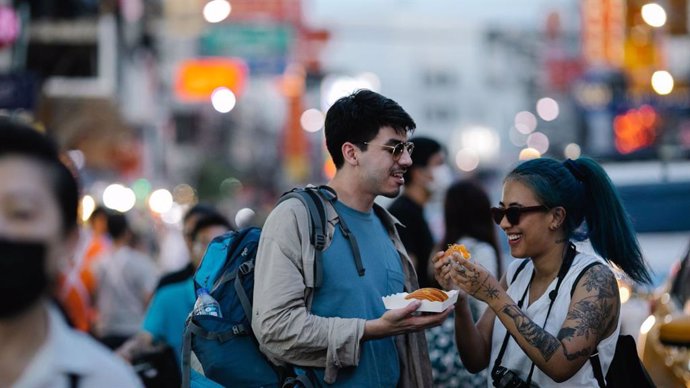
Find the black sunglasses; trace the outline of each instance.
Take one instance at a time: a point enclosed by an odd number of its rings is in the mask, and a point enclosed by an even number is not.
[[[547,211],[549,210],[546,206],[542,205],[536,206],[522,207],[516,206],[510,206],[506,208],[493,207],[490,209],[492,217],[495,223],[499,226],[505,215],[510,225],[518,225],[520,221],[520,218],[523,213],[535,212],[540,211]]]
[[[405,149],[407,150],[409,155],[411,156],[413,152],[414,148],[414,143],[410,142],[402,142],[395,144],[395,146],[386,145],[367,142],[362,143],[368,145],[373,145],[382,147],[389,150],[393,157],[393,159],[397,161],[402,155]]]

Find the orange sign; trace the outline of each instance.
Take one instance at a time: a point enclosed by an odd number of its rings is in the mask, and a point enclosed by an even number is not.
[[[183,61],[180,65],[176,74],[174,89],[178,99],[185,102],[200,102],[209,101],[212,93],[217,87],[226,87],[238,96],[242,94],[248,74],[247,64],[242,60],[235,58],[199,58]]]

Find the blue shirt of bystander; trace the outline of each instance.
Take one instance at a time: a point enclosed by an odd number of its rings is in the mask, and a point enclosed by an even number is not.
[[[166,284],[160,287],[154,294],[142,324],[142,329],[152,335],[154,339],[163,341],[171,346],[176,352],[179,362],[181,354],[182,339],[185,327],[186,318],[193,308],[195,301],[195,293],[193,279],[194,278],[190,277],[181,281]]]

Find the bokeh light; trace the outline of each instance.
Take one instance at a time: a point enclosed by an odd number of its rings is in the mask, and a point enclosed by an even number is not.
[[[81,218],[83,222],[87,221],[95,209],[96,205],[95,200],[89,195],[84,195],[81,200]]]
[[[500,148],[500,139],[498,134],[491,128],[479,126],[476,126],[464,129],[461,133],[461,143],[463,149],[470,149],[474,150],[478,158],[482,160],[490,159],[498,155]]]
[[[530,112],[526,111],[522,111],[517,113],[514,119],[514,123],[515,127],[519,132],[524,134],[528,134],[532,132],[536,129],[537,125],[537,119],[535,115]]]
[[[182,183],[174,187],[172,193],[174,201],[182,205],[191,205],[197,202],[196,194],[194,188],[188,184]]]
[[[210,23],[218,23],[226,19],[230,15],[232,8],[230,4],[227,0],[210,0],[204,7],[202,12],[205,20]]]
[[[235,220],[235,225],[240,228],[247,226],[250,224],[255,214],[255,211],[249,208],[242,208],[236,213]]]
[[[220,87],[215,89],[212,93],[211,97],[211,101],[213,108],[217,111],[221,113],[228,113],[235,107],[236,103],[236,96],[229,88],[225,87]]]
[[[519,160],[523,160],[522,161],[541,157],[541,155],[539,151],[533,148],[528,147],[521,150],[519,154]]]
[[[166,189],[162,188],[154,191],[151,194],[148,201],[149,207],[153,212],[161,214],[165,213],[172,208],[173,201],[173,197],[171,193]]]
[[[550,143],[548,137],[544,134],[540,132],[534,132],[528,136],[527,141],[527,146],[530,148],[536,149],[540,154],[544,154],[548,151]]]
[[[230,177],[225,179],[220,183],[219,190],[222,195],[231,197],[235,195],[238,191],[242,189],[243,185],[241,181],[234,177]]]
[[[136,180],[136,181],[132,183],[132,190],[134,191],[136,198],[138,202],[143,203],[149,196],[151,192],[152,188],[151,184],[146,178],[141,178]]]
[[[133,190],[120,184],[116,183],[110,185],[104,190],[102,199],[103,203],[106,207],[123,213],[128,211],[133,208],[136,202],[136,197]]]
[[[671,74],[666,71],[661,70],[653,73],[651,80],[652,87],[657,94],[662,95],[667,95],[671,93],[674,87],[674,80]]]
[[[551,98],[546,97],[538,100],[536,107],[537,112],[540,117],[545,121],[552,121],[556,119],[559,115],[559,107],[558,102]]]
[[[581,148],[578,144],[574,143],[569,143],[564,149],[564,156],[567,158],[575,160],[581,156]]]
[[[302,113],[300,120],[301,125],[304,130],[308,132],[317,132],[323,127],[324,123],[325,117],[324,113],[317,109],[311,108]]]
[[[455,160],[456,166],[462,171],[469,172],[474,170],[478,167],[479,163],[479,156],[477,152],[473,149],[467,148],[463,148],[456,153]]]
[[[664,26],[667,20],[667,16],[666,12],[663,7],[656,3],[649,3],[641,6],[641,15],[644,21],[649,25],[653,27],[660,27]]]

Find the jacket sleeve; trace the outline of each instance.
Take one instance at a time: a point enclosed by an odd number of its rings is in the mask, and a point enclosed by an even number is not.
[[[364,331],[365,319],[326,318],[313,315],[308,312],[306,306],[306,296],[307,288],[305,284],[303,258],[305,250],[302,244],[309,244],[309,227],[306,210],[297,200],[288,200],[275,208],[266,221],[261,236],[256,260],[253,305],[252,328],[264,353],[272,359],[301,366],[322,367],[326,368],[325,381],[334,382],[339,368],[358,365],[360,352],[359,347]]]

